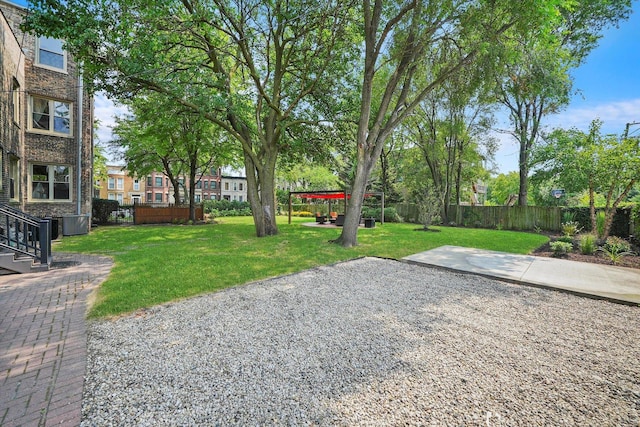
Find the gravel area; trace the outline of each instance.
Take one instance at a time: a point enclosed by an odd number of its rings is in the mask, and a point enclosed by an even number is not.
[[[525,426],[544,425],[638,426],[640,422],[640,308],[622,305],[384,259],[364,258],[247,285],[143,311],[115,320],[89,323],[89,358],[83,398],[83,425],[193,426],[198,425],[431,425]]]

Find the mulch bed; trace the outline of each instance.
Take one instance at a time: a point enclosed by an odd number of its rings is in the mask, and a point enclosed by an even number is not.
[[[606,256],[606,255],[599,251],[592,255],[582,255],[576,245],[574,243],[575,250],[561,257],[561,259],[583,262],[610,265],[614,265]],[[617,266],[622,267],[635,268],[640,269],[640,249],[636,246],[632,248],[636,255],[623,256],[617,265]],[[540,247],[533,252],[532,255],[546,257],[555,257],[550,247],[550,243],[560,236],[550,236],[550,242]]]

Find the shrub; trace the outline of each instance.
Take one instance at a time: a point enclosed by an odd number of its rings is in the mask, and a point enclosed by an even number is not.
[[[580,252],[585,255],[591,255],[595,253],[596,249],[596,236],[592,234],[586,234],[581,236],[579,243]]]
[[[562,223],[567,223],[576,222],[576,216],[575,212],[569,211],[564,211],[562,215]]]
[[[631,252],[631,247],[630,243],[619,237],[612,236],[607,238],[606,242],[604,243],[603,248],[610,252],[622,253],[623,252]]]
[[[563,235],[565,236],[561,236],[556,239],[558,241],[569,243],[573,243],[573,237],[568,235]]]
[[[111,212],[117,211],[119,207],[119,203],[115,200],[99,199],[93,199],[92,204],[92,215],[98,224],[104,224],[108,223]]]
[[[311,212],[305,211],[294,211],[293,213],[292,211],[292,216],[307,217],[312,217],[316,216]]]
[[[568,222],[563,222],[561,226],[562,231],[565,236],[574,236],[582,229],[576,221],[570,221]]]
[[[212,215],[215,217],[244,216],[248,216],[252,215],[249,202],[232,201],[226,200],[222,200],[204,200],[203,205],[204,213]]]
[[[596,218],[596,227],[598,238],[600,239],[604,236],[605,222],[605,212],[601,211],[598,211]]]
[[[384,210],[384,222],[402,222],[402,219],[397,212],[396,207],[386,207]],[[362,212],[363,218],[375,218],[377,222],[381,222],[381,208],[377,208],[363,207]]]
[[[623,256],[629,255],[633,255],[630,244],[626,240],[614,236],[610,236],[606,241],[602,248],[600,249],[605,255],[613,264],[618,264],[620,260]]]
[[[565,242],[559,241],[555,241],[550,244],[554,256],[559,257],[564,255],[572,251],[573,249],[573,245],[574,244]]]

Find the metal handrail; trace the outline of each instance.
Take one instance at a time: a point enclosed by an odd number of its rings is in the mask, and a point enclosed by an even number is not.
[[[37,218],[5,204],[0,204],[0,247],[18,254],[31,257],[43,264],[51,265],[51,219],[45,219]]]

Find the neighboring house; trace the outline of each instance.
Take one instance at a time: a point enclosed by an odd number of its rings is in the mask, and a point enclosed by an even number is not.
[[[173,186],[167,176],[162,172],[153,172],[144,178],[132,178],[127,175],[126,167],[118,166],[108,166],[108,178],[106,182],[95,182],[99,189],[99,198],[117,200],[121,204],[126,205],[140,203],[165,206],[175,204]],[[208,173],[201,176],[200,180],[196,183],[194,196],[196,204],[207,200],[225,200],[247,201],[247,190],[246,177],[221,176],[221,168],[211,168]],[[180,194],[183,199],[179,202],[185,204],[183,186],[189,185],[187,179],[179,178],[181,187]]]
[[[222,183],[221,196],[222,199],[234,201],[238,201],[242,202],[247,201],[247,181],[245,177],[222,176],[221,183]]]
[[[2,171],[0,183],[0,201],[37,217],[91,216],[93,143],[93,98],[84,91],[77,64],[63,49],[62,41],[21,32],[20,25],[28,10],[5,0],[0,0],[0,86],[0,166]]]
[[[144,203],[145,193],[145,180],[137,177],[130,177],[126,168],[121,166],[107,165],[107,181],[104,183],[96,183],[100,186],[99,194],[99,198],[113,200],[117,200],[122,205],[128,205],[140,203]]]
[[[147,204],[175,204],[173,193],[173,186],[167,176],[161,172],[153,172],[148,176],[146,178],[145,191],[146,195],[144,201]]]

